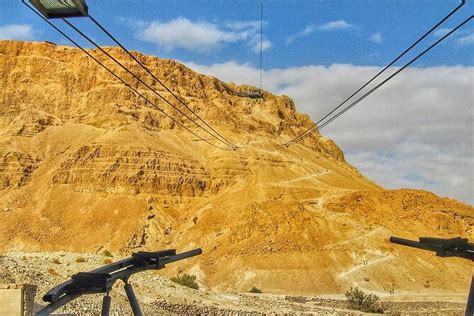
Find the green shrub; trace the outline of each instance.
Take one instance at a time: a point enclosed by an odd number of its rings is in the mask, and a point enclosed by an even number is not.
[[[194,289],[199,289],[199,285],[196,282],[196,278],[198,278],[194,275],[184,274],[184,275],[176,277],[171,278],[172,281],[183,286],[185,286]]]
[[[262,293],[262,290],[259,289],[255,287],[251,287],[253,288],[249,290],[249,293],[254,293],[258,294]]]
[[[365,312],[374,313],[378,313],[383,312],[381,307],[380,300],[378,296],[373,294],[366,294],[361,290],[356,287],[355,288],[351,287],[345,294],[349,304],[349,309],[359,310]]]
[[[113,257],[112,253],[110,251],[106,250],[103,252],[103,256],[109,257]]]

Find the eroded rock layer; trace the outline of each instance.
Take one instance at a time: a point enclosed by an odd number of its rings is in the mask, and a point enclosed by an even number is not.
[[[367,179],[345,161],[342,151],[331,141],[316,132],[302,142],[287,148],[279,145],[313,124],[307,116],[297,113],[291,98],[264,93],[264,100],[243,97],[240,92],[246,89],[211,77],[198,74],[178,62],[135,53],[138,58],[195,111],[238,147],[236,152],[215,141],[95,50],[90,52],[127,80],[150,100],[192,131],[224,149],[211,146],[186,131],[129,90],[77,49],[44,43],[1,41],[0,48],[1,105],[0,115],[0,250],[74,251],[79,252],[125,254],[138,250],[203,248],[204,255],[170,267],[165,273],[173,274],[185,271],[196,275],[202,284],[218,290],[245,291],[255,286],[267,292],[288,293],[341,293],[353,284],[374,291],[386,292],[396,287],[397,291],[465,292],[471,270],[470,264],[459,258],[442,259],[425,252],[405,248],[387,243],[390,235],[398,235],[407,238],[426,236],[474,238],[474,209],[470,206],[426,192],[411,190],[385,190]],[[117,48],[105,49],[145,79],[148,84],[172,101],[170,95]],[[186,114],[193,115],[176,101],[172,102]]]

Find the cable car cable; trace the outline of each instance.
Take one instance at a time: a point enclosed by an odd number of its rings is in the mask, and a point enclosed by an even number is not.
[[[324,128],[340,116],[359,103],[386,83],[405,69],[424,55],[456,31],[467,23],[472,19],[474,19],[474,15],[465,20],[453,29],[438,40],[422,52],[389,77],[380,83],[368,92],[358,99],[349,105],[330,119],[321,125],[319,129]]]
[[[126,67],[120,62],[101,47],[93,40],[79,29],[66,19],[62,19],[64,22],[92,44],[116,63],[151,91],[165,102],[191,121],[197,126],[216,139],[222,143],[230,147],[234,150],[236,149],[236,146],[227,143],[223,141],[210,132],[174,105],[155,90],[146,83],[134,73]]]
[[[199,119],[202,122],[216,134],[232,147],[235,148],[236,146],[229,141],[217,131],[209,124],[203,119],[180,98],[170,89],[158,78],[141,62],[126,48],[122,44],[104,27],[95,19],[89,14],[88,16],[91,21],[95,24],[110,38],[118,45],[135,61],[149,74],[167,91],[177,100]]]
[[[222,150],[228,150],[218,146],[210,142],[206,139],[202,137],[194,132],[172,117],[163,110],[158,106],[143,95],[117,75],[111,70],[102,63],[66,34],[48,20],[31,7],[27,3],[23,2],[26,6],[41,18],[58,32],[66,38],[71,42],[77,47],[110,73],[116,78],[129,88],[136,93],[146,101],[154,106],[154,108],[173,121],[181,127],[190,133],[209,144],[209,145],[213,146]]]
[[[311,133],[311,130],[315,129],[319,124],[350,100],[354,96],[371,83],[396,62],[400,59],[431,33],[455,13],[463,6],[465,5],[465,0],[462,0],[461,4],[455,8],[428,31],[410,46],[393,60],[374,76],[351,95],[322,118],[302,133],[297,136],[283,145],[287,147],[293,143],[298,141],[302,138],[306,137],[305,133]]]

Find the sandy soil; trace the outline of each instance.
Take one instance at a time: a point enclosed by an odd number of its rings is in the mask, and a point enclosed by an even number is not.
[[[297,112],[293,100],[264,91],[264,99],[257,100],[241,97],[232,92],[246,89],[193,71],[177,62],[137,53],[137,57],[196,111],[239,147],[236,151],[216,148],[197,140],[128,90],[76,49],[44,43],[0,41],[1,88],[0,111],[0,253],[11,251],[78,252],[99,255],[106,250],[117,256],[129,256],[133,251],[175,248],[180,251],[198,247],[203,248],[203,255],[162,271],[167,276],[188,272],[196,275],[203,286],[218,293],[245,292],[254,285],[268,293],[291,295],[341,294],[353,285],[382,295],[393,289],[398,293],[463,294],[470,281],[471,263],[458,258],[439,258],[430,253],[391,244],[387,240],[393,235],[413,239],[422,236],[474,238],[474,207],[420,190],[385,190],[359,173],[357,169],[345,162],[343,153],[333,142],[317,132],[300,143],[286,148],[280,144],[313,124],[307,116]],[[143,72],[116,48],[105,48],[135,72]],[[172,114],[171,108],[140,86],[139,90]],[[109,66],[129,80],[118,67],[92,51]],[[165,94],[162,87],[150,80],[150,86]],[[185,123],[192,131],[201,132],[191,123]]]

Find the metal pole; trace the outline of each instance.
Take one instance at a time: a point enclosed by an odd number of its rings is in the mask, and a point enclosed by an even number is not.
[[[473,316],[474,314],[474,273],[473,273],[471,281],[470,290],[468,296],[468,298],[466,307],[465,316]]]
[[[60,298],[56,301],[51,303],[44,307],[42,309],[35,313],[35,316],[47,316],[54,312],[56,310],[70,302],[79,297],[81,295],[75,294],[71,294],[69,295],[65,295]]]
[[[128,280],[125,280],[125,283],[124,288],[130,304],[133,312],[134,316],[141,316],[143,315],[140,309],[139,305],[132,287],[131,284],[128,283]]]
[[[108,293],[103,297],[101,316],[109,316],[111,304],[111,298]]]

